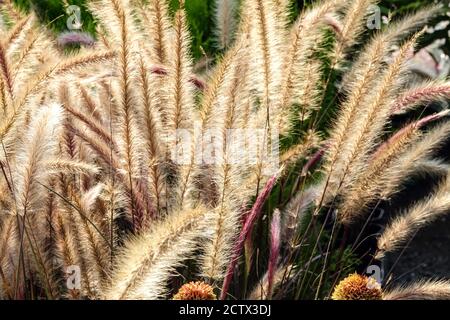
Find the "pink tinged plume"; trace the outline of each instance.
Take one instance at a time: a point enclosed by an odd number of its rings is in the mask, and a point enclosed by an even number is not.
[[[196,76],[192,75],[189,80],[199,91],[203,91],[206,89],[206,85],[204,81]],[[168,75],[168,70],[163,66],[153,65],[150,69],[152,73],[157,75],[164,76]]]
[[[325,147],[323,148],[322,148],[315,153],[304,166],[302,169],[301,176],[304,177],[308,174],[308,173],[317,163],[321,161],[322,158],[325,153],[326,149],[326,147]]]
[[[450,96],[450,85],[440,85],[442,86],[437,86],[412,90],[411,92],[404,96],[399,98],[394,104],[392,108],[392,113],[394,114],[403,111],[406,107],[422,101],[428,97],[445,97]]]
[[[164,75],[164,76],[168,74],[168,72],[166,68],[162,66],[155,65],[150,68],[152,73],[158,75]]]
[[[407,125],[401,129],[385,142],[377,149],[373,155],[373,159],[375,159],[381,155],[385,151],[393,144],[400,139],[405,135],[409,133],[411,129],[417,130],[428,124],[432,122],[440,119],[449,114],[450,110],[446,110],[436,114],[430,115],[408,125]]]
[[[88,33],[84,32],[64,32],[59,35],[57,39],[57,42],[59,46],[64,47],[70,45],[78,45],[86,47],[90,47],[94,46],[95,42],[94,38]]]
[[[343,27],[341,23],[335,16],[331,14],[327,14],[324,18],[324,20],[325,24],[329,26],[337,35],[341,37],[342,35]]]
[[[267,297],[271,298],[273,291],[273,285],[275,273],[276,271],[280,253],[281,234],[280,217],[280,212],[277,208],[274,212],[271,224],[270,233],[270,250],[268,270],[268,290]]]
[[[264,188],[258,196],[252,208],[245,221],[237,240],[236,241],[234,247],[231,261],[227,269],[223,285],[221,294],[220,299],[224,300],[225,299],[234,274],[235,269],[238,261],[243,249],[246,240],[250,235],[252,230],[255,223],[262,213],[262,209],[276,183],[279,176],[282,170],[282,168],[280,171],[269,179]]]

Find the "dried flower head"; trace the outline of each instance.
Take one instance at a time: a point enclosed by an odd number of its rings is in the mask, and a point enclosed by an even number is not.
[[[341,281],[335,288],[332,297],[333,300],[382,300],[382,291],[380,286],[375,279],[355,273],[350,275]]]
[[[213,287],[204,282],[200,281],[190,282],[184,285],[179,289],[178,293],[174,295],[173,300],[216,300],[217,298],[213,291]]]

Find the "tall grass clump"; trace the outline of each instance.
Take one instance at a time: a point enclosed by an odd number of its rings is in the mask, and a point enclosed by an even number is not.
[[[409,62],[428,20],[440,10],[436,6],[420,10],[373,33],[365,28],[374,0],[331,0],[315,2],[291,22],[290,1],[269,0],[215,1],[215,45],[219,53],[212,68],[199,68],[191,53],[191,37],[183,0],[172,13],[166,0],[90,0],[89,8],[97,24],[96,40],[71,52],[60,49],[59,40],[38,23],[34,14],[24,15],[8,1],[2,2],[2,15],[12,23],[2,26],[0,48],[0,296],[5,299],[211,299],[329,299],[428,299],[449,297],[450,287],[447,281],[424,281],[392,289],[388,280],[369,293],[363,289],[374,282],[363,275],[348,275],[380,261],[407,241],[423,226],[449,211],[449,181],[447,166],[435,155],[450,133],[447,111],[429,112],[423,105],[450,96],[450,86],[446,79],[411,83]],[[440,174],[444,181],[422,201],[394,216],[365,254],[359,250],[372,224],[372,217],[380,202],[392,201],[403,189],[406,181],[425,170]],[[394,123],[393,118],[400,112],[407,113],[423,108],[422,117]],[[79,286],[70,285],[75,273]]]

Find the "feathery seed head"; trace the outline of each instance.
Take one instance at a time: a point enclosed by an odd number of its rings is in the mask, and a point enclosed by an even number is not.
[[[406,286],[402,286],[383,293],[383,300],[450,300],[450,284],[448,280],[429,280],[427,281],[420,281],[410,284]]]
[[[58,45],[63,46],[61,47],[72,45],[79,45],[87,47],[91,47],[95,44],[95,40],[94,39],[90,34],[83,32],[66,32],[62,33],[58,36],[57,41]]]

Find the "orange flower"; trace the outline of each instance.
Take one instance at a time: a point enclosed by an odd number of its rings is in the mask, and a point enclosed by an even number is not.
[[[382,300],[382,293],[381,286],[377,283],[375,279],[355,273],[350,275],[344,279],[336,286],[332,295],[332,300]]]
[[[201,281],[192,282],[185,284],[179,289],[178,293],[174,295],[173,300],[216,300],[217,298],[213,291],[213,289],[210,285],[206,283]]]

